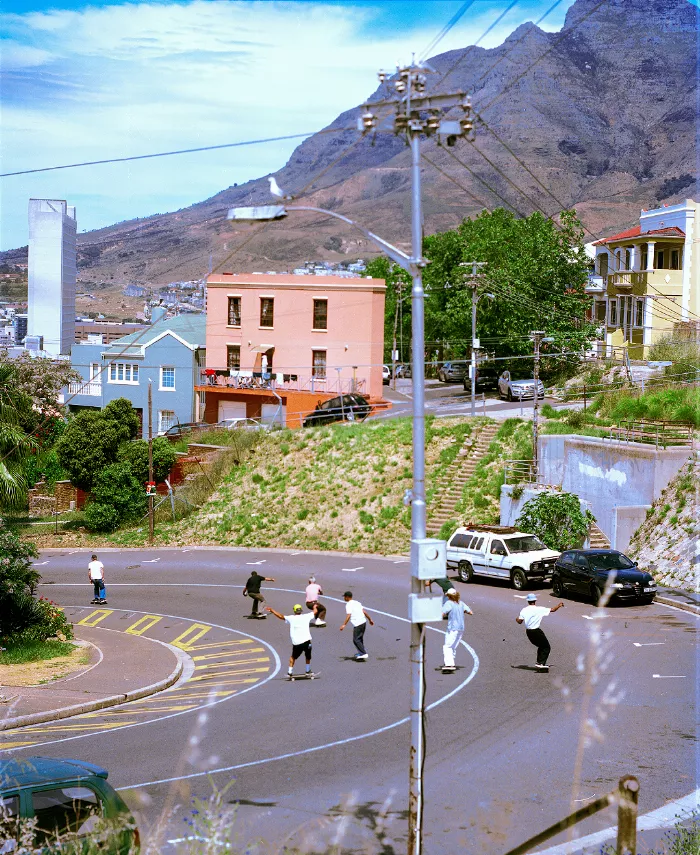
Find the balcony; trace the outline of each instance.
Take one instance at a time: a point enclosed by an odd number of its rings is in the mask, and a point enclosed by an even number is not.
[[[586,293],[592,294],[605,293],[606,287],[606,283],[603,276],[593,274],[589,274],[585,289]]]
[[[647,273],[634,271],[619,271],[608,274],[608,284],[618,289],[629,290],[636,286],[646,286],[647,280]]]
[[[102,386],[101,382],[91,381],[85,381],[83,382],[70,383],[68,387],[69,395],[85,395],[93,397],[101,397],[102,393]]]
[[[366,382],[364,378],[349,378],[306,376],[293,373],[266,373],[224,368],[220,369],[209,368],[201,371],[201,379],[198,389],[217,388],[222,390],[251,391],[269,391],[286,392],[290,391],[321,392],[336,394],[365,393]]]

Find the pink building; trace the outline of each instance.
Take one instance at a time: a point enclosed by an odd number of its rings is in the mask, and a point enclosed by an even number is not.
[[[224,274],[210,275],[207,280],[206,375],[200,387],[200,413],[210,422],[236,417],[272,418],[275,412],[286,425],[295,426],[320,402],[342,393],[357,392],[375,403],[382,399],[382,367],[384,347],[384,317],[385,283],[381,279],[277,274]]]

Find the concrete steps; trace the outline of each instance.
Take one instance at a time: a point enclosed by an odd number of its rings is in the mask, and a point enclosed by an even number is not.
[[[473,476],[479,462],[486,453],[498,430],[498,425],[488,424],[483,426],[469,438],[470,444],[465,443],[445,475],[442,487],[433,501],[434,510],[430,511],[430,516],[427,526],[428,534],[437,534],[444,523],[454,519],[456,515],[455,509],[461,500],[464,486]]]
[[[606,535],[601,530],[596,523],[592,523],[589,532],[589,548],[596,549],[610,549],[610,542]]]

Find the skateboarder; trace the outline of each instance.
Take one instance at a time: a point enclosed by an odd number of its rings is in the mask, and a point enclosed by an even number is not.
[[[442,590],[443,594],[442,604],[443,610],[447,602],[447,595],[450,590],[455,590],[453,584],[447,577],[443,578],[427,580],[426,579],[425,586],[428,590],[432,590],[432,584],[435,583]],[[444,620],[444,613],[443,618]]]
[[[551,608],[541,607],[536,606],[537,594],[531,593],[526,596],[528,605],[522,609],[515,621],[519,624],[525,623],[527,637],[533,645],[537,647],[537,658],[536,669],[543,671],[549,671],[547,661],[551,648],[547,638],[540,626],[543,617],[552,613],[564,606],[564,601]]]
[[[363,640],[367,622],[374,626],[374,622],[358,600],[353,599],[353,595],[351,591],[346,591],[343,596],[346,603],[346,611],[347,615],[345,621],[340,628],[341,632],[350,620],[353,627],[353,642],[358,652],[355,654],[354,659],[359,661],[368,659],[368,655],[364,646]]]
[[[88,565],[88,579],[93,585],[93,599],[90,604],[107,604],[106,595],[104,565],[98,559],[96,554],[93,554],[91,560]]]
[[[465,603],[461,602],[459,592],[454,588],[450,588],[446,592],[446,601],[443,606],[443,615],[448,621],[443,648],[443,672],[452,672],[456,670],[455,657],[457,647],[462,638],[464,630],[464,614],[473,615],[471,608]]]
[[[305,590],[306,603],[307,609],[312,610],[315,616],[315,626],[325,626],[326,607],[318,601],[318,597],[323,594],[322,588],[316,581],[315,576],[310,576],[308,585]]]
[[[253,601],[250,617],[259,618],[266,618],[267,615],[258,612],[258,605],[261,605],[266,601],[260,590],[263,582],[270,581],[275,581],[275,579],[259,575],[256,571],[252,571],[250,576],[245,585],[243,592],[243,596],[249,596]]]
[[[292,680],[294,663],[303,653],[305,657],[305,674],[311,675],[312,640],[310,630],[311,621],[315,618],[313,614],[302,614],[302,606],[298,604],[293,606],[293,615],[283,615],[269,606],[265,607],[266,611],[289,624],[292,647],[292,652],[289,659],[288,676]]]

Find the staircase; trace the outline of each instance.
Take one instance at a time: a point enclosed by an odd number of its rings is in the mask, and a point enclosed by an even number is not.
[[[495,424],[486,424],[471,436],[467,438],[467,442],[471,441],[470,445],[465,444],[445,474],[442,488],[434,499],[434,509],[430,514],[430,518],[427,524],[428,535],[436,535],[444,523],[455,519],[455,508],[461,500],[464,486],[473,475],[477,465],[487,451],[497,432],[499,426]]]
[[[606,535],[601,530],[596,523],[592,523],[589,532],[589,548],[594,549],[610,549],[610,542]]]

